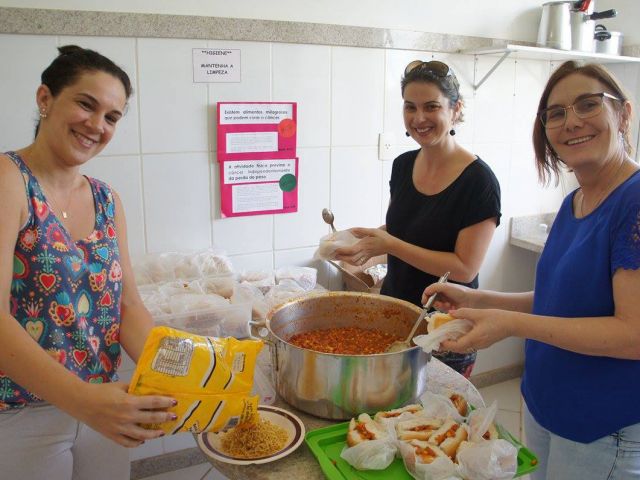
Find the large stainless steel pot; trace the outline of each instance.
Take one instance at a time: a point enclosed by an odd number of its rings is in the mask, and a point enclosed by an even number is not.
[[[301,298],[281,305],[268,314],[265,325],[268,330],[267,340],[272,350],[272,358],[277,393],[289,404],[310,414],[329,419],[348,419],[360,413],[394,408],[415,400],[426,390],[426,369],[430,356],[417,347],[401,352],[370,355],[341,355],[322,353],[297,347],[287,342],[293,335],[311,330],[338,327],[356,326],[389,332],[403,337],[407,336],[421,310],[413,304],[390,297],[356,292],[329,292]],[[419,328],[418,333],[426,333],[426,322]]]

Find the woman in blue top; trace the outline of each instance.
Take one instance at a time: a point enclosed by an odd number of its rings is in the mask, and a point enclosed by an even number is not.
[[[508,336],[525,337],[525,368],[521,389],[526,405],[525,424],[528,446],[539,456],[540,464],[532,479],[623,479],[640,478],[640,253],[640,176],[637,164],[631,160],[629,139],[631,104],[616,79],[600,65],[590,64],[582,66],[572,61],[563,64],[552,74],[542,95],[533,137],[539,175],[542,182],[559,173],[562,163],[574,172],[580,187],[566,197],[559,211],[538,264],[534,292],[512,293],[476,291],[455,285],[433,285],[426,288],[425,296],[441,291],[439,309],[456,308],[450,312],[457,318],[466,318],[474,322],[471,331],[457,340],[443,343],[444,348],[462,352],[472,349],[485,348]]]

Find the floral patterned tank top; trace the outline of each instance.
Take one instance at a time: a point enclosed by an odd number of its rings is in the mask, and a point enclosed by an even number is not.
[[[6,153],[20,169],[24,178],[28,198],[29,218],[19,233],[14,253],[12,282],[10,296],[10,312],[36,342],[56,360],[83,380],[90,382],[105,382],[117,380],[116,370],[121,360],[119,338],[122,277],[115,224],[115,205],[112,191],[109,186],[95,179],[87,177],[93,194],[95,209],[95,228],[87,238],[74,242],[64,226],[51,209],[37,180],[19,155],[14,152]],[[20,407],[42,401],[0,372],[0,410]]]

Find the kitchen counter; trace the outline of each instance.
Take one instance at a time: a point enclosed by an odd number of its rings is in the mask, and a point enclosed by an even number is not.
[[[286,457],[271,463],[243,466],[233,465],[210,459],[212,466],[231,480],[242,479],[269,480],[297,478],[303,478],[307,480],[321,480],[325,477],[318,463],[305,442],[294,452]],[[453,390],[462,393],[469,402],[477,406],[484,406],[484,402],[481,396],[474,386],[465,378],[435,358],[431,358],[427,368],[427,390],[437,393]],[[291,412],[298,416],[304,424],[307,432],[341,422],[318,418],[302,412],[290,406],[279,398],[274,404]]]
[[[548,232],[555,218],[556,213],[547,213],[517,217],[511,219],[509,242],[512,245],[538,253],[542,252],[548,235]]]

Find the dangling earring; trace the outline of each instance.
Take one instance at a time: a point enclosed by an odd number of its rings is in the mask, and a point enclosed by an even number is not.
[[[405,133],[406,137],[410,137],[410,134],[407,130]]]
[[[47,118],[47,114],[45,109],[44,108],[40,110],[39,116],[41,119],[45,119]]]
[[[457,133],[456,132],[455,129],[452,128],[449,132],[450,135],[453,136]]]

